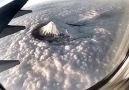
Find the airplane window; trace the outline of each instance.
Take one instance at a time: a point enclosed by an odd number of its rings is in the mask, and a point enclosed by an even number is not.
[[[0,83],[8,90],[86,90],[100,81],[104,78],[116,68],[121,62],[127,53],[128,47],[129,30],[128,27],[129,17],[128,0],[78,0],[50,0],[46,1],[39,0],[39,2],[34,0],[29,0],[28,3],[21,9],[28,10],[32,10],[32,12],[28,14],[18,17],[12,19],[9,25],[25,26],[27,28],[20,31],[5,37],[0,38],[0,60],[19,60],[20,64],[10,69],[0,73]]]

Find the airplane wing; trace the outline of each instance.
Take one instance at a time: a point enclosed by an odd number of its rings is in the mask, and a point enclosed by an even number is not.
[[[0,90],[6,90],[1,84],[0,85]]]
[[[21,30],[25,29],[25,26],[9,26],[8,23],[14,18],[16,18],[25,14],[31,13],[33,11],[31,10],[20,10],[27,2],[29,0],[15,0],[11,2],[0,8],[0,38],[4,37],[11,34],[15,33]]]
[[[19,60],[0,60],[0,72],[2,72],[15,66],[21,63],[20,62]]]
[[[32,10],[21,10],[12,18],[16,18],[24,15],[32,12]]]
[[[17,65],[21,63],[20,62],[19,60],[0,60],[0,72],[2,72]],[[6,90],[1,84],[0,85],[0,90]]]
[[[15,33],[21,30],[25,29],[25,26],[13,26],[7,24],[14,18],[21,16],[25,14],[33,12],[30,10],[20,10],[26,3],[28,0],[15,0],[11,2],[0,8],[0,38],[4,37],[11,34]],[[20,61],[18,60],[0,60],[0,72],[2,72],[19,64],[20,64]],[[0,83],[0,90],[5,90],[5,89]]]
[[[4,29],[0,35],[0,38],[2,38],[9,35],[13,34],[26,28],[25,26],[14,26],[8,25],[8,27],[4,28]]]

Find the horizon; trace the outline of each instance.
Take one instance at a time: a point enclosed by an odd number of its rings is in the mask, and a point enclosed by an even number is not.
[[[45,2],[53,1],[55,0],[37,0],[39,1],[32,0],[28,0],[28,1],[25,5],[24,7],[28,7],[29,6],[34,5]],[[0,7],[1,7],[7,4],[8,3],[14,1],[12,0],[0,0]]]

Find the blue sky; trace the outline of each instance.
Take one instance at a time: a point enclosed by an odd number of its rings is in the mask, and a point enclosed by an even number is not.
[[[52,1],[52,0],[28,0],[27,4],[25,6],[31,6],[31,5],[34,5],[39,3],[42,3],[42,2]],[[8,3],[14,0],[0,0],[0,7],[6,4],[6,3]],[[53,0],[54,1],[54,0]]]
[[[11,1],[13,0],[0,0],[0,7]]]

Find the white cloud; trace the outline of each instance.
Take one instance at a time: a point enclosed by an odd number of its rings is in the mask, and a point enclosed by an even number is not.
[[[34,5],[41,3],[52,1],[55,1],[53,0],[36,0],[38,1],[33,0],[29,0],[25,6],[26,7]]]

